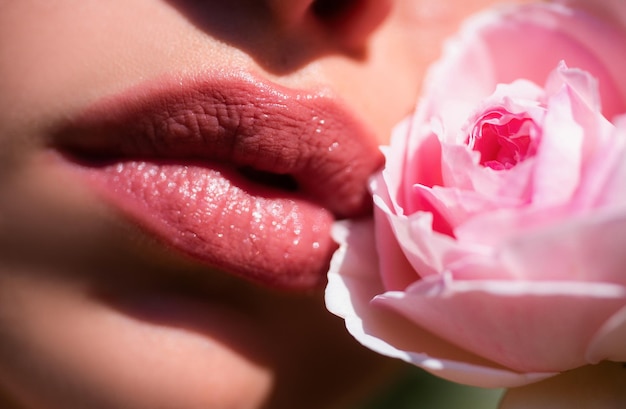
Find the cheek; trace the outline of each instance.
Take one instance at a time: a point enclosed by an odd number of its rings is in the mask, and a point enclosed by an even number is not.
[[[25,406],[45,409],[94,407],[135,409],[193,407],[230,408],[258,408],[267,397],[272,383],[271,375],[261,362],[257,341],[252,349],[241,340],[258,340],[256,333],[248,330],[249,324],[245,318],[231,311],[205,305],[199,306],[189,303],[177,303],[174,311],[168,309],[170,315],[184,315],[189,320],[201,320],[203,324],[171,326],[140,320],[84,298],[78,290],[40,280],[8,279],[3,277],[0,295],[0,386]]]

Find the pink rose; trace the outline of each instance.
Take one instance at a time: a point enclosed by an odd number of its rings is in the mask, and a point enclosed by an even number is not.
[[[417,112],[395,128],[390,146],[383,148],[387,160],[385,169],[370,182],[376,208],[375,221],[338,223],[334,236],[341,245],[332,262],[326,299],[329,310],[345,319],[348,330],[362,343],[377,352],[408,361],[448,380],[484,387],[511,387],[543,379],[559,372],[604,360],[626,361],[626,116],[608,121],[626,110],[626,36],[622,28],[562,5],[538,4],[490,11],[469,19],[458,36],[447,44],[443,58],[431,68]]]

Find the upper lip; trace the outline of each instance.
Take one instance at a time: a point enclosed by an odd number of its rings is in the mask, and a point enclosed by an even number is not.
[[[366,181],[379,168],[383,160],[374,136],[336,98],[326,93],[288,89],[245,73],[233,74],[217,74],[189,79],[160,79],[97,102],[70,120],[55,134],[53,145],[102,174],[94,164],[145,161],[159,163],[169,169],[178,164],[195,168],[219,169],[237,173],[243,189],[248,191],[243,201],[253,200],[252,208],[227,206],[222,214],[207,216],[204,208],[189,213],[190,202],[177,196],[165,196],[131,185],[131,200],[137,199],[144,210],[132,214],[175,247],[214,266],[276,287],[291,288],[308,288],[321,284],[332,250],[328,218],[352,218],[367,215],[372,209]],[[259,217],[274,221],[277,235],[260,225],[255,229],[247,223]],[[204,198],[194,203],[201,206],[211,200],[212,193],[203,191]],[[186,177],[203,177],[204,173],[190,170]],[[262,217],[256,211],[258,206],[269,206]],[[151,177],[147,174],[131,183],[141,183]],[[119,204],[125,205],[127,196]]]
[[[298,192],[301,196],[328,209],[338,218],[363,216],[369,212],[371,205],[366,185],[367,178],[381,166],[382,158],[373,135],[338,101],[325,94],[291,90],[245,73],[191,80],[186,86],[176,82],[174,87],[166,80],[142,90],[142,98],[125,98],[123,104],[118,103],[119,98],[106,99],[86,110],[55,135],[55,145],[84,159],[153,158],[171,160],[191,160],[223,163],[238,169],[246,176]]]

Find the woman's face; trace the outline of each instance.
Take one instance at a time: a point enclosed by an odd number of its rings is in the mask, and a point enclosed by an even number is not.
[[[360,217],[369,213],[366,178],[382,164],[376,145],[385,142],[391,127],[413,107],[425,66],[438,55],[441,39],[452,31],[462,16],[493,1],[385,0],[56,0],[0,0],[0,393],[7,407],[42,409],[101,408],[322,408],[348,396],[355,387],[381,373],[379,358],[363,350],[344,334],[341,322],[325,312],[321,295],[327,265],[334,246],[329,237],[330,224],[337,218]]]

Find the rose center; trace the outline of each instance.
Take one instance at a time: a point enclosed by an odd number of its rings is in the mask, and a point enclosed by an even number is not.
[[[466,142],[470,149],[480,152],[480,164],[496,170],[510,169],[518,163],[536,154],[535,132],[536,126],[531,118],[509,113],[505,111],[491,111],[478,118],[471,131]]]

